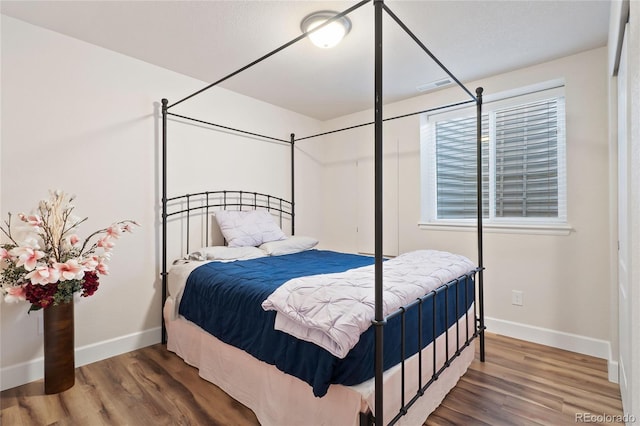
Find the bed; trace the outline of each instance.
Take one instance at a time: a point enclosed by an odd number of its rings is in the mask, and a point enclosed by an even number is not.
[[[358,289],[354,297],[345,299],[348,304],[360,298],[371,308],[373,304],[374,257],[316,249],[317,239],[301,236],[284,236],[279,227],[291,216],[292,204],[270,195],[241,191],[214,191],[169,198],[167,218],[169,223],[179,220],[186,236],[193,235],[194,222],[204,223],[204,239],[196,240],[207,246],[193,250],[193,242],[185,241],[186,256],[176,261],[169,271],[164,316],[168,337],[167,348],[198,369],[202,377],[218,385],[230,395],[252,409],[263,425],[302,424],[335,425],[366,424],[375,410],[374,347],[373,309],[360,323],[364,330],[354,346],[341,353],[339,349],[323,348],[303,335],[297,337],[277,329],[278,313],[265,309],[265,302],[287,283],[311,289],[312,297],[289,289],[287,294],[298,295],[307,306],[294,306],[294,312],[316,305],[312,298],[326,299],[326,294],[316,295],[308,276],[320,278],[321,287],[330,287],[339,278],[348,280],[327,297],[334,299],[352,287]],[[478,336],[476,276],[480,269],[463,256],[432,250],[417,250],[385,261],[387,281],[399,281],[401,294],[385,291],[387,301],[384,351],[385,367],[385,424],[398,419],[402,425],[422,422],[455,384],[475,356],[474,338]],[[269,226],[247,226],[261,235],[248,237],[241,247],[208,246],[223,241],[216,217],[234,212],[247,213],[254,210],[263,210],[261,217],[273,217]],[[250,233],[243,224],[237,234],[244,238]],[[434,276],[420,285],[404,285],[430,276]],[[262,234],[278,239],[254,246],[266,239]],[[238,241],[226,234],[227,244]],[[323,314],[320,318],[334,317]]]
[[[474,358],[476,336],[480,343],[480,359],[484,362],[484,331],[482,233],[482,213],[478,208],[478,260],[474,263],[465,258],[459,266],[448,263],[455,254],[424,250],[413,251],[388,260],[382,256],[382,123],[393,118],[382,118],[382,43],[376,43],[375,117],[373,123],[375,135],[375,252],[373,256],[340,253],[307,247],[281,252],[269,250],[269,243],[295,241],[294,162],[296,141],[325,134],[285,140],[195,119],[198,123],[291,145],[291,200],[254,192],[224,190],[167,197],[167,117],[173,116],[188,120],[192,118],[172,113],[169,109],[214,86],[235,73],[171,105],[166,98],[162,100],[162,191],[162,224],[163,336],[169,349],[200,370],[201,375],[253,410],[263,425],[302,424],[421,424],[452,388]],[[258,210],[272,232],[274,223],[282,235],[273,240],[241,242],[239,246],[256,249],[238,256],[233,235],[226,235],[217,218],[231,212],[239,215]],[[475,97],[442,65],[381,0],[375,0],[375,38],[381,37],[381,13],[387,12],[473,99],[456,104],[476,102],[478,114],[477,146],[480,150],[482,89],[478,87]],[[179,223],[186,240],[182,245],[185,256],[169,269],[167,232],[169,223]],[[201,229],[200,246],[193,252],[189,241],[194,215]],[[209,245],[209,237],[218,224],[228,246]],[[334,315],[337,306],[363,308],[355,314]],[[420,268],[440,255],[446,266],[436,263],[432,270]],[[305,34],[257,60],[254,64],[304,38]],[[357,292],[340,301],[334,297],[353,287]],[[318,295],[320,290],[341,282],[333,293]],[[369,2],[363,1],[336,16],[343,16]],[[357,322],[341,323],[335,318],[352,316]],[[478,188],[481,184],[481,157],[478,152]],[[306,311],[321,311],[316,317],[306,317]],[[298,300],[299,304],[285,305],[281,301]],[[287,235],[281,230],[286,222],[290,229]],[[482,192],[478,191],[478,206],[482,206]],[[407,271],[418,271],[407,281]],[[329,328],[317,329],[324,320]]]

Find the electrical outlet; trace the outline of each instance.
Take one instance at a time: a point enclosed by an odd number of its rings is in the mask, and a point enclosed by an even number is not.
[[[522,291],[512,290],[512,305],[521,306],[523,306],[523,293]]]

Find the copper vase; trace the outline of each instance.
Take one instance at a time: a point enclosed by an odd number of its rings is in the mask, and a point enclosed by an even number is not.
[[[55,394],[66,390],[72,387],[75,381],[74,326],[74,303],[72,302],[55,305],[44,308],[44,382],[45,394]]]

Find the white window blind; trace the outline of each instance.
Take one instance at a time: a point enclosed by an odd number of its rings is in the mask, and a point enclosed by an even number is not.
[[[476,117],[466,117],[437,122],[435,128],[435,138],[437,142],[435,146],[435,160],[437,187],[436,205],[438,218],[457,219],[471,219],[477,216],[477,182]],[[489,197],[489,180],[488,157],[489,151],[485,149],[483,153],[483,207],[484,215],[488,215]],[[488,118],[485,114],[483,118],[483,138],[488,138]]]
[[[495,112],[495,216],[520,218],[541,217],[558,218],[558,150],[559,98],[526,104]]]
[[[489,222],[530,223],[566,223],[565,125],[564,98],[561,87],[484,104],[482,121],[482,149],[483,215]],[[470,221],[477,216],[476,121],[475,107],[456,110],[429,116],[421,130],[423,205],[423,223]]]

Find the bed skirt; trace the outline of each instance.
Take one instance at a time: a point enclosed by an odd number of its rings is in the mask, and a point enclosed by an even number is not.
[[[169,320],[174,309],[173,302],[169,297],[164,308],[168,336],[167,349],[175,353],[188,364],[198,369],[200,377],[218,386],[233,398],[251,409],[263,426],[308,425],[346,426],[359,424],[360,412],[367,413],[374,405],[375,388],[373,379],[355,386],[331,385],[326,395],[321,398],[315,397],[310,386],[297,378],[282,372],[272,365],[260,361],[243,351],[220,341],[191,322],[179,316],[176,320]],[[473,340],[428,389],[424,396],[419,399],[398,424],[411,425],[422,424],[429,414],[438,407],[446,395],[455,385],[474,359],[475,348]],[[385,372],[385,424],[395,416],[400,406],[401,369],[397,366]],[[407,380],[407,398],[411,398],[417,388],[417,354],[406,362]],[[431,377],[432,344],[423,350],[423,384]],[[438,349],[438,368],[443,364],[445,355],[444,334],[435,342]],[[455,325],[450,328],[449,353],[454,353],[456,349],[455,338]],[[460,340],[464,344],[464,315],[459,324]],[[473,330],[473,306],[468,317],[469,331]]]
[[[321,398],[315,397],[310,386],[296,377],[283,373],[274,366],[258,360],[244,351],[222,342],[193,323],[181,317],[171,321],[175,306],[172,299],[168,297],[164,310],[168,338],[167,349],[175,353],[188,364],[197,368],[202,378],[218,386],[233,398],[251,409],[263,426],[309,425],[346,426],[359,424],[360,414],[375,410],[374,404],[375,388],[373,378],[356,386],[331,385],[326,395]],[[472,341],[418,400],[398,424],[413,425],[422,424],[431,412],[438,407],[446,395],[455,385],[473,360],[475,355],[475,345]],[[384,372],[384,385],[385,425],[398,413],[401,399],[401,367],[397,366]],[[456,335],[461,349],[466,337],[465,320],[470,334],[474,331],[473,305],[468,314],[459,320],[457,334],[455,323],[448,334],[450,355],[456,351]],[[406,401],[413,396],[417,388],[418,354],[406,361]],[[433,343],[423,349],[423,384],[431,378]],[[437,356],[437,369],[443,365],[445,357],[445,334],[436,340]]]

